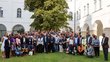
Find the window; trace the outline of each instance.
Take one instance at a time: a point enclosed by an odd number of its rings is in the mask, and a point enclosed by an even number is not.
[[[79,9],[79,21],[81,18],[81,9]]]
[[[69,13],[71,17],[71,21],[72,20],[73,14],[71,11]]]
[[[1,24],[0,25],[0,38],[5,34],[6,30],[7,30],[5,25]]]
[[[79,12],[77,10],[77,20],[79,20]]]
[[[21,14],[22,14],[21,8],[18,8],[17,11],[17,18],[21,18]]]
[[[89,14],[89,2],[87,5],[87,14]]]
[[[96,11],[96,5],[97,1],[95,0],[94,1],[94,11]]]
[[[0,17],[3,17],[3,10],[1,6],[0,9]]]
[[[84,6],[84,17],[85,15],[86,11],[85,13],[86,9],[86,6]]]
[[[100,10],[102,7],[102,0],[99,0]]]

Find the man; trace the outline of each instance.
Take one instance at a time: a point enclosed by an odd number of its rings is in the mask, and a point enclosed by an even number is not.
[[[77,38],[78,43],[78,47],[81,43],[82,45],[82,36],[80,35],[78,35],[78,40]]]
[[[108,37],[105,36],[105,33],[103,33],[102,36],[103,36],[102,41],[102,45],[104,56],[105,61],[108,61],[108,47],[109,49],[108,41],[109,41]]]
[[[27,34],[23,34],[21,38],[20,37],[21,47],[23,51],[23,54],[28,54],[28,46],[29,42],[28,44],[29,40],[27,36]]]
[[[46,53],[48,53],[48,37],[46,33],[45,33],[43,37],[44,47]]]
[[[78,43],[78,35],[76,33],[74,37],[74,42],[75,52],[77,55],[78,49],[77,51]]]
[[[87,46],[92,44],[92,38],[90,34],[88,33],[87,32],[86,38],[86,42]]]
[[[54,43],[55,45],[55,39],[51,34],[51,44],[50,42],[51,47],[51,51],[54,52],[55,52]]]
[[[59,50],[59,43],[58,45],[59,41],[59,36],[57,34],[55,37],[55,51],[58,52]]]
[[[48,52],[51,52],[51,35],[49,33],[47,38],[48,40]]]

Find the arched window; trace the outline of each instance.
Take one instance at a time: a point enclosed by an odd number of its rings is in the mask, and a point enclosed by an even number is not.
[[[0,17],[3,17],[3,10],[1,6],[0,9]]]
[[[17,33],[24,33],[25,29],[24,28],[22,25],[16,25],[12,28],[14,29],[12,30],[14,34]]]
[[[0,38],[5,34],[6,30],[7,30],[5,25],[1,24],[0,25]]]
[[[87,3],[87,16],[89,13],[89,3]]]
[[[22,11],[21,8],[18,8],[17,11],[17,18],[21,18]]]

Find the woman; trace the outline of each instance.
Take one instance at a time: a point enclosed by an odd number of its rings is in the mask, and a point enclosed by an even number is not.
[[[69,43],[69,52],[70,54],[74,54],[74,48],[73,44],[74,42],[73,37],[71,37],[67,40]]]
[[[81,43],[78,47],[78,53],[79,55],[83,55],[84,51],[84,47]]]
[[[38,53],[40,53],[44,52],[44,47],[43,43],[44,45],[43,40],[43,38],[40,34],[37,40],[37,43]]]
[[[10,58],[10,51],[11,45],[10,47],[11,43],[10,45],[10,40],[9,36],[7,40],[6,38],[4,45],[5,43],[4,49],[5,47],[5,54],[6,58]]]
[[[99,57],[99,53],[100,51],[99,50],[100,46],[100,42],[97,38],[97,36],[93,35],[94,40],[93,38],[93,45],[96,58],[97,57]]]
[[[8,35],[6,32],[4,36],[3,35],[1,42],[2,40],[1,50],[3,59],[4,57],[5,59],[5,47],[4,49],[5,45],[5,40],[7,40],[9,38],[7,37]]]

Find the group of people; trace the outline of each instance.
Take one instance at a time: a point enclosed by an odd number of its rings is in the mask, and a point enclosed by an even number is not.
[[[8,35],[6,32],[5,34],[1,39],[2,43],[1,47],[2,55],[3,58],[9,58],[11,56],[17,56],[32,55],[38,53],[44,53],[42,52],[48,53],[61,52],[65,52],[69,54],[78,55],[85,55],[89,57],[95,57],[93,56],[99,57],[100,53],[99,54],[100,50],[100,42],[96,35],[92,35],[92,37],[88,32],[85,39],[83,36],[82,38],[81,34],[77,34],[72,32],[63,32],[47,31],[38,31],[34,32],[31,32],[19,34],[13,34],[13,33]],[[102,43],[101,43],[103,48],[104,54],[105,61],[106,60],[108,60],[108,47],[109,49],[108,40],[109,40],[108,37],[105,36],[105,34],[103,34]]]

